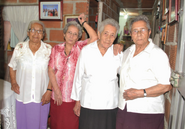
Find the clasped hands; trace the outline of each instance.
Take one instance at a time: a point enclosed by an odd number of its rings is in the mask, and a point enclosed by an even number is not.
[[[131,100],[141,97],[141,90],[131,88],[126,90],[123,92],[123,98],[126,100]]]

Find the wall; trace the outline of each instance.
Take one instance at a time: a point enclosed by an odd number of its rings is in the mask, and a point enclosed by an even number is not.
[[[92,5],[91,4],[90,2],[89,9],[89,24],[96,32],[97,28],[97,23],[95,23],[96,16],[98,13],[98,3],[97,1],[96,6]]]
[[[155,25],[152,29],[154,30],[153,38],[157,32],[158,28],[159,27],[163,27],[167,24],[166,41],[165,45],[164,42],[160,40],[160,45],[161,47],[165,52],[168,55],[170,64],[172,71],[176,70],[175,69],[175,65],[177,50],[177,46],[178,36],[177,38],[178,32],[178,22],[171,24],[168,23],[169,13],[165,14],[166,18],[165,20],[162,20],[163,2],[163,0],[157,0],[161,2],[160,9],[159,18],[155,21]],[[171,106],[172,96],[173,88],[171,91],[165,94],[165,129],[167,129],[169,124],[170,110]],[[154,6],[153,17],[156,17],[155,15],[156,13],[157,4],[155,5]],[[156,3],[158,3],[157,1]]]
[[[44,40],[46,42],[52,45],[52,46],[58,43],[60,43],[64,42],[64,38],[62,32],[63,32],[64,22],[62,21],[43,21],[46,27],[46,36]],[[63,0],[63,20],[65,17],[65,15],[78,15],[82,13],[84,13],[88,16],[89,12],[89,0]],[[39,0],[4,0],[0,2],[1,5],[38,5]],[[84,31],[82,39],[85,39],[85,33]],[[87,17],[87,22],[88,20],[88,18]]]
[[[120,7],[118,3],[117,4],[116,0],[101,0],[103,3],[103,9],[102,20],[106,19],[107,18],[112,18],[119,22],[119,13]]]

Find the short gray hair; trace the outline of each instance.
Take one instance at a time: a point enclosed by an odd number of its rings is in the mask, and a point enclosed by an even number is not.
[[[63,32],[65,35],[67,31],[69,27],[69,26],[73,26],[77,27],[79,31],[78,32],[78,39],[80,39],[82,35],[82,27],[75,21],[72,21],[68,22],[65,26],[63,30]]]
[[[99,28],[98,26],[98,31],[101,33],[104,29],[105,26],[108,25],[114,26],[116,29],[117,30],[116,35],[117,37],[120,27],[117,21],[111,18],[108,18],[106,19],[100,23]]]
[[[45,26],[46,25],[42,24],[44,23],[38,20],[34,20],[30,22],[27,29],[27,32],[29,32],[29,30],[30,30],[32,25],[36,23],[41,25],[43,30],[43,35],[44,35],[46,31]]]
[[[129,29],[131,31],[133,23],[139,21],[144,21],[146,24],[148,29],[151,30],[151,29],[148,17],[144,15],[141,15],[137,16],[131,21]]]

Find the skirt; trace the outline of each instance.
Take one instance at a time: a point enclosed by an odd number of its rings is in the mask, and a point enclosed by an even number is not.
[[[116,125],[116,120],[117,108],[108,110],[94,110],[81,107],[79,122],[79,129],[115,129]]]
[[[117,115],[116,128],[117,129],[164,129],[164,114],[144,114],[128,112],[127,111],[126,105],[124,110],[118,109]]]
[[[74,114],[73,109],[75,105],[76,102],[63,102],[62,105],[58,106],[56,105],[58,104],[54,104],[54,100],[52,98],[50,102],[51,103],[50,116],[50,128],[53,129],[78,129],[79,125],[79,117],[78,117]]]
[[[40,103],[35,103],[31,102],[33,103],[23,104],[23,103],[16,100],[16,115],[17,125],[17,129],[46,129],[47,127],[48,114],[49,114],[50,103],[46,104],[42,106],[42,102]]]

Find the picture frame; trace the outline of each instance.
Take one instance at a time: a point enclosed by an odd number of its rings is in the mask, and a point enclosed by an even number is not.
[[[56,21],[57,20],[62,21],[63,19],[63,0],[53,0],[55,1],[47,0],[39,0],[39,19],[42,20],[52,20]]]
[[[77,21],[75,22],[79,23],[78,18],[79,15],[65,15],[64,18],[64,27],[68,22],[73,21]]]
[[[177,21],[178,21],[178,0],[169,0],[169,23],[173,23]]]

